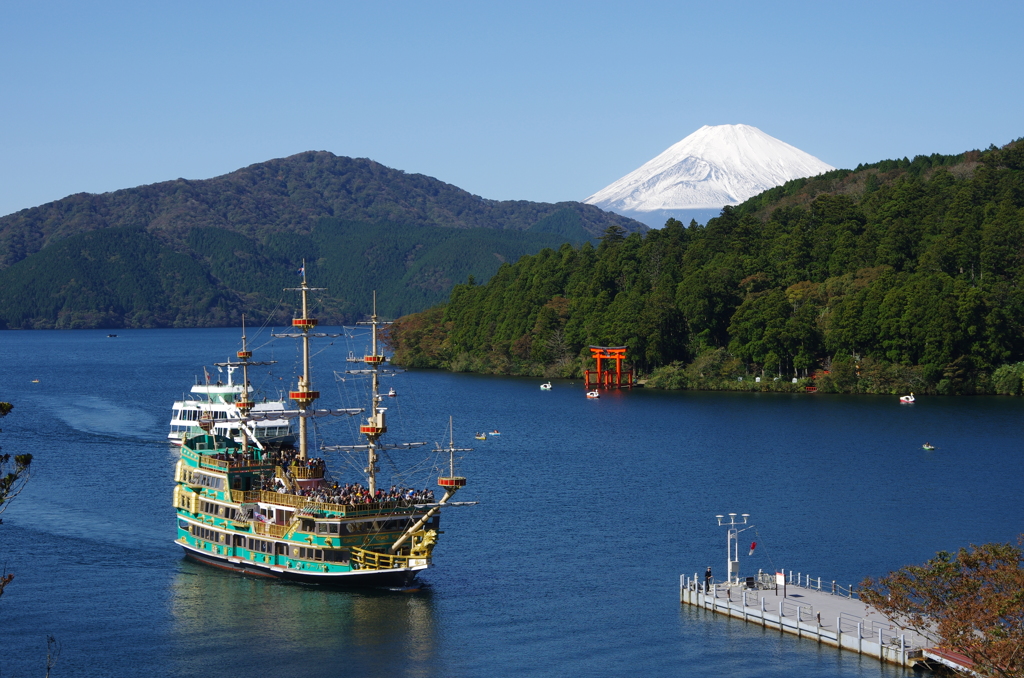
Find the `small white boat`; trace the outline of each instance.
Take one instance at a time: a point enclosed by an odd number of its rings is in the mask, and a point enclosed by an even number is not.
[[[551,390],[553,385],[549,382],[540,385],[541,390]]]
[[[900,397],[900,402],[904,404],[911,404],[915,402],[915,398],[912,392],[908,395]]]
[[[589,399],[596,399],[600,397],[600,395],[599,391],[595,390],[591,391],[586,392],[586,397]]]
[[[398,395],[397,394],[394,388],[391,388],[387,394],[388,397],[395,397]]]

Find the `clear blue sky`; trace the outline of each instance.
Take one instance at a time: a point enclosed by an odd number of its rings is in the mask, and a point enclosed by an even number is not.
[[[202,180],[262,161],[311,149],[373,159],[391,167],[436,177],[489,199],[582,200],[705,124],[747,123],[841,168],[887,158],[982,148],[1024,136],[1024,3],[1018,2],[573,2],[159,2],[10,2],[0,5],[0,216],[79,192],[102,192],[182,177]]]

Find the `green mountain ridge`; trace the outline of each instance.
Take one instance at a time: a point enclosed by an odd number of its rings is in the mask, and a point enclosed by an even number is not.
[[[281,287],[294,285],[294,272],[305,258],[318,286],[331,287],[324,301],[324,322],[351,322],[369,313],[373,289],[380,291],[380,309],[386,316],[412,312],[443,301],[453,284],[472,275],[484,281],[503,263],[566,241],[582,243],[614,224],[630,230],[645,230],[644,225],[581,203],[541,203],[486,200],[432,178],[391,169],[369,160],[339,157],[325,152],[309,152],[254,165],[214,179],[195,181],[178,180],[96,195],[80,194],[0,218],[0,328],[38,328],[208,326],[238,324],[242,313],[283,318]]]
[[[671,221],[663,229],[627,235],[609,230],[599,247],[562,245],[502,267],[486,285],[456,285],[447,304],[398,320],[390,333],[396,361],[406,365],[493,373],[577,377],[588,364],[588,345],[626,345],[633,365],[659,387],[796,390],[812,385],[821,390],[887,393],[910,390],[941,393],[1022,392],[1024,372],[1024,144],[1019,140],[1002,147],[950,156],[936,155],[886,161],[790,182],[728,209],[704,227]]]

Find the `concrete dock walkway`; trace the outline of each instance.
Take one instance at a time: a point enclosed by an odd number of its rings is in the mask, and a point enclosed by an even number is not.
[[[879,659],[883,661],[909,666],[935,659],[929,651],[933,642],[911,630],[898,627],[859,599],[856,592],[831,582],[789,575],[785,586],[762,588],[770,578],[762,575],[760,583],[755,577],[746,582],[731,585],[713,584],[705,592],[705,584],[694,573],[694,577],[680,576],[680,602],[710,610],[764,626]]]

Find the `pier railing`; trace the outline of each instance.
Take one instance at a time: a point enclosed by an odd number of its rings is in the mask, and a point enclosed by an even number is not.
[[[680,575],[680,601],[764,625],[772,626],[799,636],[815,638],[820,642],[872,655],[884,660],[909,665],[921,657],[924,650],[934,645],[934,640],[911,629],[904,629],[887,619],[864,617],[840,610],[835,618],[822,620],[822,610],[811,603],[814,597],[798,601],[783,599],[768,602],[775,594],[766,598],[765,591],[775,587],[751,587],[751,583],[760,583],[764,576],[726,583],[702,580],[695,572],[693,576]],[[853,586],[839,586],[835,582],[811,577],[802,573],[788,572],[785,579],[786,586],[857,600],[860,596]]]

